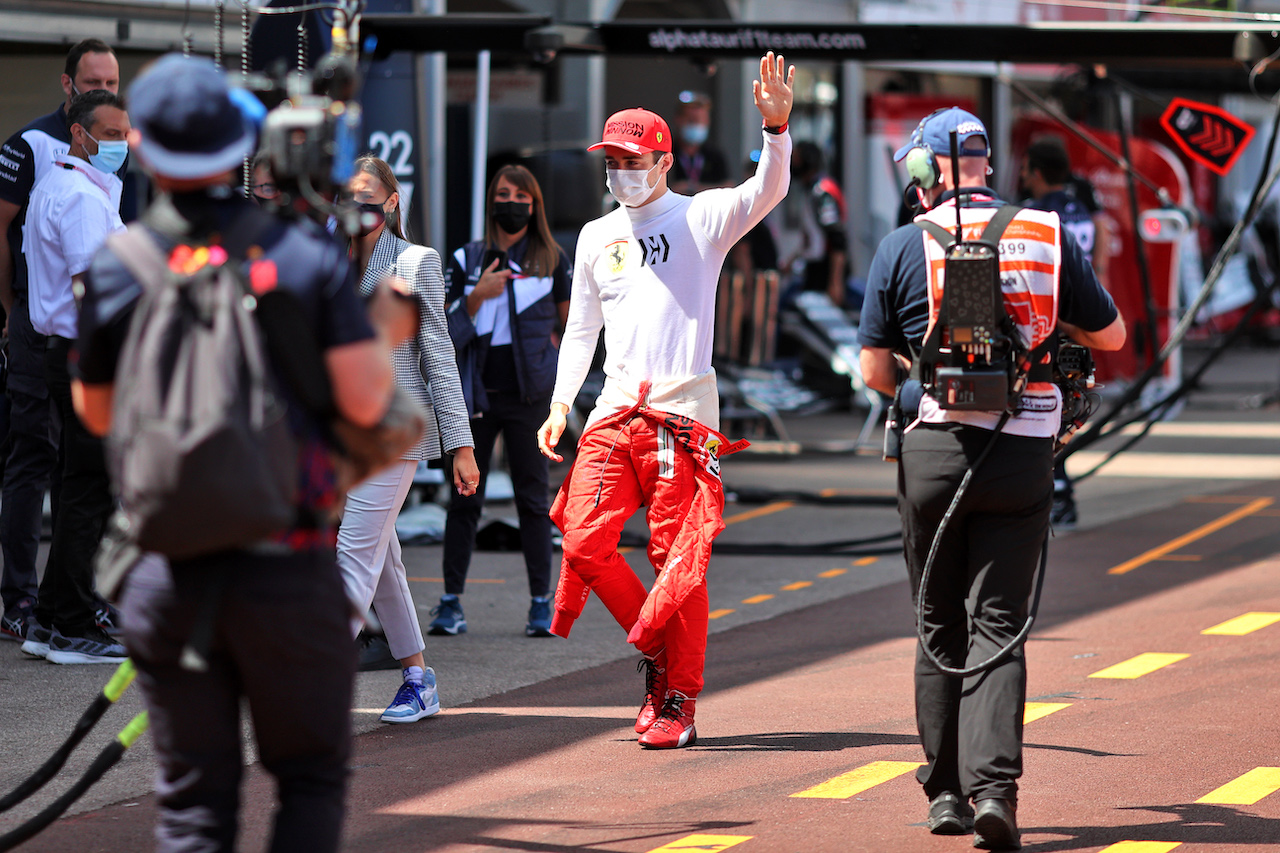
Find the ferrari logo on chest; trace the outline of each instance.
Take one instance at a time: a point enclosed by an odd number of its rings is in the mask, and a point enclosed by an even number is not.
[[[621,240],[613,243],[606,247],[606,256],[610,265],[611,272],[616,274],[622,271],[625,266],[627,250],[627,241]]]

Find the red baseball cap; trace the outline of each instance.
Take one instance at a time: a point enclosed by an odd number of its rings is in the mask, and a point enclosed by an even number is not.
[[[672,151],[671,133],[667,124],[659,115],[643,108],[633,108],[620,111],[612,115],[606,122],[601,142],[589,146],[588,151],[593,151],[606,146],[613,146],[637,153],[645,153],[656,151],[668,153]]]

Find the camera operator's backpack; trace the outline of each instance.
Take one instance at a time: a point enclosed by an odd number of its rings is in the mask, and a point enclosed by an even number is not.
[[[108,238],[107,245],[143,286],[118,364],[108,448],[114,486],[122,504],[127,536],[143,550],[183,559],[257,543],[294,524],[297,481],[297,445],[287,421],[287,406],[279,394],[261,327],[254,315],[257,300],[241,269],[241,260],[255,238],[274,223],[266,214],[249,208],[228,231],[222,245],[177,245],[167,258],[149,231],[137,224]]]

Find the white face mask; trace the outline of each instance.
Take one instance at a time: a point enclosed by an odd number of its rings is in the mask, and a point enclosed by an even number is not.
[[[648,170],[631,170],[607,169],[607,188],[622,205],[632,207],[643,205],[652,196],[658,182],[651,186],[648,182],[648,175],[661,165],[661,159]]]

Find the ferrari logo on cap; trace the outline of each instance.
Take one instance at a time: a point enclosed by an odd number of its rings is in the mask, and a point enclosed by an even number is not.
[[[663,135],[660,130],[656,132],[656,141],[661,144],[663,140]]]
[[[625,265],[626,259],[626,253],[627,241],[616,241],[608,246],[606,252],[610,262],[610,269],[612,273],[616,274],[621,272]]]

